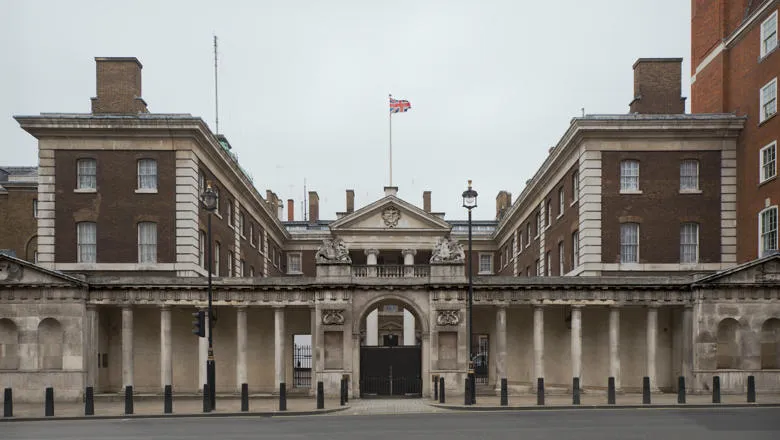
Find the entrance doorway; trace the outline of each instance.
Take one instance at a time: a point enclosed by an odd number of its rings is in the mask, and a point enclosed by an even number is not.
[[[311,388],[312,372],[312,358],[311,335],[293,335],[293,375],[292,388]]]

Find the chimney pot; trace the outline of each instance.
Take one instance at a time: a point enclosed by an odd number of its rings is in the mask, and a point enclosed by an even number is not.
[[[93,114],[131,114],[148,113],[147,105],[141,96],[142,65],[136,57],[96,57],[96,97],[91,98]]]
[[[634,98],[630,104],[630,112],[642,114],[683,114],[685,110],[685,98],[681,96],[681,70],[682,58],[639,58],[633,66],[634,72]]]
[[[355,196],[354,191],[355,190],[349,189],[347,190],[346,191],[346,213],[348,214],[354,212],[354,200]]]
[[[424,191],[423,194],[423,208],[425,212],[430,213],[431,211],[431,191]]]
[[[309,224],[316,224],[319,220],[319,200],[318,195],[316,191],[308,191],[309,201]]]
[[[289,199],[287,200],[288,220],[290,222],[294,221],[294,201],[293,199]]]

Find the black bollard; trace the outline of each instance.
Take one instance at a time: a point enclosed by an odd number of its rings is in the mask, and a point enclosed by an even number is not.
[[[434,393],[433,400],[436,401],[438,400],[438,390],[439,382],[436,376],[433,376]]]
[[[211,400],[209,394],[209,388],[208,384],[203,384],[203,412],[208,414],[211,410]]]
[[[125,388],[125,414],[131,415],[134,411],[133,398],[133,386],[128,384]]]
[[[286,387],[286,384],[282,381],[279,386],[279,411],[286,411],[287,409]]]
[[[538,378],[537,381],[537,405],[544,406],[545,404],[544,378]]]
[[[464,384],[464,405],[471,405],[472,400],[471,398],[470,381],[471,383],[470,378],[466,377]]]
[[[444,377],[440,377],[439,382],[439,403],[443,404],[446,403],[445,394],[445,381]]]
[[[13,405],[12,392],[12,388],[4,388],[4,417],[13,417]]]
[[[610,405],[615,405],[616,403],[615,377],[609,377],[608,380],[608,402],[606,402]]]
[[[93,387],[89,386],[90,387],[86,387],[85,406],[85,416],[90,416],[94,415],[94,391]]]
[[[318,381],[317,386],[317,409],[324,409],[324,385],[322,381]]]
[[[678,381],[678,398],[677,403],[680,404],[685,404],[686,402],[686,390],[685,377],[683,376],[679,376]]]
[[[173,410],[172,397],[172,385],[165,385],[164,390],[164,414],[172,414]]]
[[[717,404],[721,403],[720,388],[720,377],[718,376],[713,376],[712,397],[712,402],[713,404]]]
[[[345,393],[344,389],[345,385],[345,381],[343,377],[340,382],[340,406],[344,406],[345,404],[345,399],[344,395]]]
[[[348,375],[344,375],[344,395],[345,403],[349,403],[349,383],[350,385],[349,377]]]
[[[508,386],[507,379],[502,377],[501,382],[501,392],[500,405],[503,406],[508,406]]]
[[[747,384],[747,402],[750,403],[755,403],[756,401],[755,378],[753,375],[749,375],[747,379],[748,379]]]
[[[241,386],[241,412],[245,412],[249,411],[249,403],[248,384],[246,383],[242,383]]]
[[[573,380],[572,397],[572,401],[573,405],[580,405],[580,378],[578,377],[574,377]]]
[[[646,376],[644,377],[643,378],[643,392],[642,390],[643,396],[643,404],[647,405],[651,404],[650,382],[650,378]]]
[[[50,417],[54,416],[54,391],[52,387],[47,387],[45,390],[45,416]]]

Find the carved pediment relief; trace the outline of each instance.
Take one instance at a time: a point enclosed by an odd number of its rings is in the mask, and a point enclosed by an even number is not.
[[[772,284],[780,284],[780,254],[775,254],[768,257],[743,264],[724,271],[719,272],[699,280],[694,284],[747,284],[756,283],[763,284],[767,283]]]
[[[27,261],[5,255],[0,254],[0,284],[61,284],[86,285],[83,281],[68,275],[41,267]]]
[[[450,225],[439,217],[425,211],[394,196],[387,196],[332,223],[330,227],[332,231],[365,230],[364,231],[397,229],[402,230],[406,229],[421,230],[438,230],[444,232],[450,231]]]

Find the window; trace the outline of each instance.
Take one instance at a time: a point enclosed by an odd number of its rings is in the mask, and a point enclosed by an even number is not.
[[[559,217],[563,216],[564,210],[564,192],[563,188],[560,188],[558,192],[559,204],[559,208],[558,217]]]
[[[219,215],[220,207],[219,202],[220,204],[219,188],[215,186],[212,187],[212,188],[216,197],[215,213],[218,215]]]
[[[279,267],[281,263],[281,257],[282,253],[281,250],[277,249],[276,248],[275,261],[274,263],[276,267]]]
[[[38,250],[34,251],[34,263],[37,264],[38,264],[39,260],[38,261],[39,255]]]
[[[531,235],[532,237],[531,230],[531,226],[530,221],[527,225],[527,234],[526,247],[530,246],[531,240]]]
[[[198,190],[199,194],[203,194],[205,192],[206,186],[206,182],[204,173],[201,169],[198,172]]]
[[[156,263],[157,259],[157,224],[152,222],[142,222],[138,224],[138,263]]]
[[[535,237],[539,236],[543,226],[543,221],[542,216],[540,212],[536,212],[536,233]]]
[[[521,227],[518,231],[518,253],[521,252],[522,252],[523,246],[523,236],[522,229]]]
[[[698,191],[699,187],[699,164],[698,160],[683,160],[680,164],[680,192],[693,191]]]
[[[579,231],[574,231],[572,234],[572,269],[576,269],[579,265]]]
[[[254,276],[255,278],[255,271],[254,266],[250,266],[249,276],[253,278]]]
[[[638,259],[639,247],[639,223],[621,223],[620,248],[620,263],[636,263],[640,260]]]
[[[229,251],[228,252],[228,256],[227,265],[228,263],[227,271],[226,275],[229,277],[233,277],[234,275],[234,256],[233,252]]]
[[[292,252],[287,254],[288,270],[288,274],[298,274],[302,273],[301,262],[301,254],[297,252]]]
[[[578,200],[579,198],[579,172],[575,170],[572,176],[572,193],[573,202]]]
[[[214,263],[213,272],[214,276],[220,276],[220,259],[221,247],[219,242],[215,242],[214,249]]]
[[[546,228],[550,226],[552,222],[552,206],[551,199],[546,200],[546,209],[545,222]]]
[[[33,199],[33,214],[34,218],[38,218],[38,201],[37,199]]]
[[[232,227],[236,226],[235,225],[234,210],[234,206],[232,200],[229,200],[227,206],[228,212],[227,211],[228,224]]]
[[[762,86],[760,97],[760,122],[762,122],[774,115],[777,111],[777,78],[775,78],[763,87]]]
[[[778,206],[763,209],[759,214],[759,257],[763,257],[778,251]]]
[[[760,174],[760,181],[763,182],[776,176],[777,172],[777,143],[776,141],[761,149],[760,154],[761,165]]]
[[[564,261],[564,244],[563,242],[559,242],[558,246],[559,266],[559,276],[563,276],[565,274]]]
[[[680,236],[680,263],[698,263],[698,251],[699,225],[696,223],[684,223],[681,225]]]
[[[96,159],[79,159],[77,162],[77,189],[87,189],[96,190]]]
[[[488,253],[479,253],[479,274],[493,274],[493,255]]]
[[[250,222],[249,233],[249,237],[250,245],[253,246],[255,245],[255,241],[254,226],[253,222]]]
[[[199,236],[199,241],[198,245],[199,249],[199,265],[204,268],[206,267],[205,255],[206,235],[204,231],[200,231]]]
[[[241,236],[244,237],[246,236],[245,223],[245,215],[241,211],[239,214],[238,221],[238,225]]]
[[[546,255],[545,264],[545,268],[546,276],[551,276],[552,272],[551,271],[551,252],[547,251]]]
[[[142,159],[138,161],[138,190],[157,190],[157,161],[153,159]]]
[[[621,183],[620,192],[634,192],[639,191],[639,162],[635,160],[625,160],[621,162],[621,166],[620,185]]]
[[[82,263],[96,263],[96,223],[92,222],[81,222],[77,224],[77,262]]]
[[[539,259],[536,259],[535,262],[535,267],[536,267],[535,271],[535,275],[537,276],[541,276],[541,263]]]
[[[242,259],[240,262],[240,268],[241,272],[238,276],[245,277],[249,275],[249,273],[247,269],[247,265],[246,261]]]
[[[765,56],[777,48],[778,42],[777,32],[778,22],[778,12],[776,11],[768,17],[761,25],[761,57]]]

